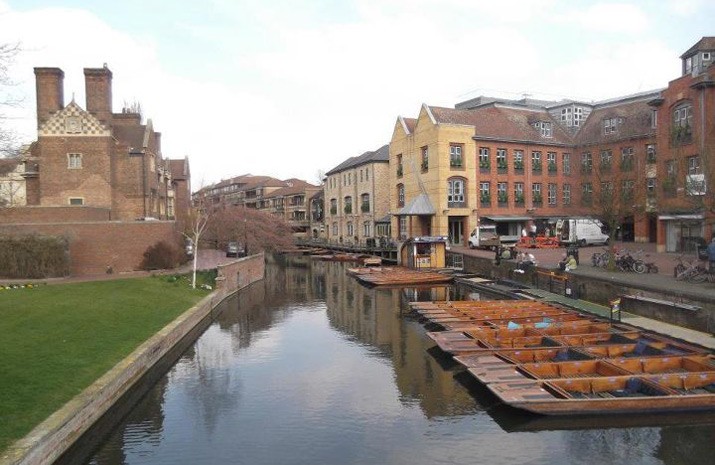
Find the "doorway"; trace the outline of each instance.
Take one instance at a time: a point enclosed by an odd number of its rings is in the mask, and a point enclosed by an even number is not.
[[[458,245],[464,245],[465,238],[464,237],[464,227],[465,217],[448,217],[448,238],[451,244]]]

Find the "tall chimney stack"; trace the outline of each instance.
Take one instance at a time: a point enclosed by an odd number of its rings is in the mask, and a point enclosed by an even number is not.
[[[101,68],[84,68],[86,99],[86,110],[104,123],[110,123],[112,115],[112,74],[106,64]]]
[[[37,124],[38,128],[55,113],[64,108],[63,87],[64,73],[60,68],[52,67],[35,67],[34,71],[36,78],[36,88]]]

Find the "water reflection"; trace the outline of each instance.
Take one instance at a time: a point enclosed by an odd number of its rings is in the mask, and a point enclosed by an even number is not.
[[[362,287],[345,274],[345,264],[283,257],[269,264],[265,281],[247,289],[226,302],[218,318],[138,404],[86,463],[100,464],[187,464],[210,463],[283,464],[379,463],[412,464],[453,463],[655,463],[677,464],[710,462],[713,433],[713,426],[687,426],[615,428],[608,424],[579,425],[575,420],[533,425],[522,416],[498,406],[485,389],[429,352],[431,345],[420,324],[400,313],[407,299],[444,299],[453,289],[383,290]]]

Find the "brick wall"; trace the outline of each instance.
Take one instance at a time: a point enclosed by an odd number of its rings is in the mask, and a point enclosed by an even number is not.
[[[216,282],[217,289],[223,291],[225,294],[234,292],[252,283],[263,279],[265,272],[265,257],[263,253],[241,258],[226,264],[218,265],[218,276]]]
[[[46,223],[69,222],[105,221],[110,220],[110,209],[84,206],[69,206],[47,207],[28,206],[16,208],[0,209],[0,224],[5,225],[9,223]]]
[[[178,246],[180,237],[175,233],[175,223],[171,221],[129,222],[112,221],[108,222],[59,223],[0,225],[0,234],[22,234],[61,235],[68,237],[70,245],[71,276],[104,274],[110,265],[115,273],[138,270],[141,264],[144,252],[150,246],[161,240]]]

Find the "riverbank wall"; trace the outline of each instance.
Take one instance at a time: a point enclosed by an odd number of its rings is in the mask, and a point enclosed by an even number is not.
[[[219,266],[215,290],[158,332],[100,378],[31,431],[28,435],[11,446],[0,458],[0,465],[42,465],[54,463],[122,398],[158,363],[181,342],[195,333],[195,329],[212,316],[212,310],[226,298],[244,287],[263,279],[265,272],[265,254],[257,254]]]
[[[516,273],[516,262],[512,260],[503,260],[498,266],[492,258],[463,255],[464,271],[481,275],[494,279],[508,280],[606,306],[610,306],[614,299],[621,298],[620,307],[622,311],[710,334],[715,334],[715,294],[708,288],[709,284],[695,285],[674,280],[671,276],[647,274],[623,273],[612,273],[585,265],[572,272],[564,273],[556,271],[552,268],[537,267],[524,273]]]

